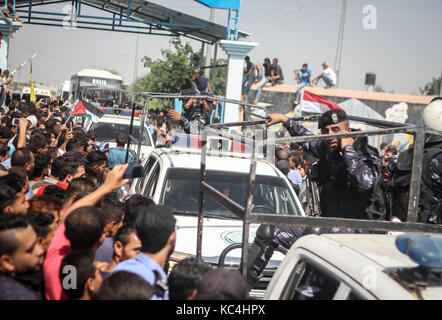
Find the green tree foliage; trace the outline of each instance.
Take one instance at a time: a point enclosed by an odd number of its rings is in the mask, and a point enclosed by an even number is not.
[[[161,50],[162,58],[154,60],[146,55],[142,60],[144,66],[148,69],[148,73],[144,76],[138,79],[134,84],[132,89],[137,92],[147,92],[178,93],[186,83],[186,80],[190,81],[195,72],[200,66],[201,56],[201,50],[195,53],[189,42],[183,45],[180,38],[175,37],[170,39],[171,49],[165,49]],[[220,95],[224,95],[225,91],[226,71],[226,67],[222,67],[216,69],[215,94]],[[217,64],[225,64],[224,60],[217,60]],[[163,106],[171,102],[164,99]],[[209,81],[211,82],[211,75],[212,71],[210,69]],[[162,107],[155,103],[155,107]]]
[[[184,45],[181,43],[181,39],[175,37],[170,40],[173,50],[169,49],[165,49],[161,50],[162,58],[155,60],[145,55],[142,61],[145,67],[149,69],[149,73],[143,77],[137,80],[134,86],[134,91],[144,91],[170,93],[178,93],[184,85],[187,79],[191,79],[195,71],[199,67],[201,56],[201,52],[194,52],[189,42]]]
[[[426,95],[431,95],[438,96],[440,93],[441,86],[442,76],[438,78],[432,78],[432,81],[431,81],[424,85],[424,88],[419,88],[421,94]]]
[[[217,67],[215,71],[215,82],[214,91],[215,95],[221,96],[225,96],[226,85],[227,73],[227,67]],[[223,59],[217,59],[217,61],[216,65],[222,65],[227,64],[227,61]],[[209,82],[210,81],[212,87],[213,89],[212,79],[213,75],[212,68],[210,70]],[[212,58],[211,63],[212,64],[213,63],[213,59]]]

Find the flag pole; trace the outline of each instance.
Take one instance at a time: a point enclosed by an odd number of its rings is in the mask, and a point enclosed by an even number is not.
[[[29,59],[24,62],[18,67],[9,74],[13,75],[16,72],[23,68],[26,64],[32,60],[38,53],[37,52],[33,54]]]

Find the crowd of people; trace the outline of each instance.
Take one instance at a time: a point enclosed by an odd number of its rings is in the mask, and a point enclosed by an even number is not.
[[[122,178],[133,158],[126,163],[124,150],[129,137],[121,132],[116,138],[116,147],[109,150],[109,144],[98,140],[94,131],[87,131],[75,122],[61,99],[34,102],[12,100],[1,109],[0,130],[0,299],[90,300],[95,299],[246,299],[253,282],[246,283],[237,271],[230,271],[191,259],[176,262],[170,259],[177,242],[186,240],[177,238],[176,223],[172,210],[141,195],[130,195],[122,201],[120,188],[130,181]],[[382,144],[379,151],[368,144],[366,137],[284,144],[277,147],[275,165],[291,182],[306,213],[324,217],[407,221],[408,193],[404,190],[410,183],[412,148],[399,152],[393,145]],[[183,115],[173,110],[149,112],[149,128],[158,146],[169,146],[174,130],[180,129],[187,133],[199,134],[211,116],[217,98],[207,90],[210,84],[199,74],[182,91]],[[422,185],[418,222],[441,224],[442,213],[442,138],[432,135],[426,138]],[[341,110],[330,110],[320,116],[317,129],[323,134],[336,134],[354,131],[349,125],[346,113]],[[288,249],[306,229],[275,227],[272,238],[265,246],[275,249],[279,246]],[[282,114],[269,114],[267,126],[281,123],[291,136],[312,135],[304,126]],[[256,264],[250,279],[257,279],[266,262],[255,262],[272,255],[250,254]],[[284,79],[275,66],[270,73],[275,84]],[[441,108],[442,98],[436,98],[432,103]],[[304,77],[305,68],[297,71],[300,79]],[[207,98],[192,97],[198,94]]]
[[[130,181],[122,178],[129,164],[125,164],[124,149],[128,137],[122,133],[116,137],[117,147],[109,150],[108,144],[98,140],[93,131],[85,132],[82,126],[69,121],[69,112],[61,107],[62,101],[30,102],[13,100],[1,113],[0,141],[0,299],[45,299],[50,300],[71,299],[75,300],[142,299],[246,299],[249,288],[237,272],[213,268],[208,264],[188,259],[173,265],[169,259],[177,241],[185,241],[176,237],[175,219],[170,208],[156,204],[150,199],[141,195],[134,195],[121,201],[120,188]],[[152,112],[153,128],[170,123],[164,112]]]
[[[251,61],[249,56],[244,57],[245,65],[243,76],[242,95],[242,101],[247,102],[249,91],[252,85],[256,82],[257,86],[256,96],[252,103],[257,104],[260,98],[264,86],[269,83],[273,86],[285,83],[283,72],[279,62],[278,58],[274,58],[271,63],[270,58],[265,58],[263,63],[257,63],[255,64]],[[302,65],[302,68],[293,70],[297,87],[296,97],[294,101],[295,105],[299,104],[300,93],[303,88],[308,85],[310,86],[318,84],[319,80],[323,79],[326,88],[331,88],[336,86],[337,78],[336,74],[328,62],[322,62],[323,71],[312,80],[311,79],[312,74],[311,70],[306,63]]]

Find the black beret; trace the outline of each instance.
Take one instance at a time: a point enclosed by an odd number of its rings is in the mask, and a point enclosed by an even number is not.
[[[347,120],[347,115],[345,111],[340,109],[332,109],[334,110],[329,110],[322,114],[319,119],[318,125],[318,129],[320,129],[324,128],[329,125],[338,123]]]

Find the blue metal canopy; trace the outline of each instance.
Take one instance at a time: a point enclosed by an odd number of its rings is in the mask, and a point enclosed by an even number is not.
[[[81,29],[88,29],[170,36],[182,36],[205,43],[212,44],[219,40],[226,39],[226,34],[229,35],[230,25],[227,27],[217,24],[158,5],[149,1],[141,0],[21,0],[15,0],[16,10],[25,24],[30,24],[60,27],[66,27],[66,23],[70,23],[74,27]],[[69,12],[55,12],[46,8],[50,5],[64,3],[74,9]],[[94,16],[84,15],[83,6],[91,7],[105,12],[107,15]],[[237,38],[247,38],[248,33],[237,31]]]

